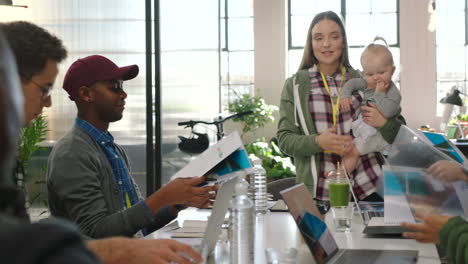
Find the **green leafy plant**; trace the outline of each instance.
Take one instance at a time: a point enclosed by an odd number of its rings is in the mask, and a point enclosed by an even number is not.
[[[274,105],[268,105],[262,97],[258,96],[251,96],[250,94],[246,94],[240,95],[236,94],[238,98],[228,104],[228,111],[231,113],[236,113],[243,112],[251,110],[254,113],[237,118],[233,118],[233,122],[242,122],[243,124],[242,133],[241,138],[247,133],[255,130],[260,127],[264,127],[267,122],[273,123],[274,119],[273,115],[274,111],[278,111],[278,107]]]
[[[27,127],[23,128],[20,133],[19,161],[24,168],[27,164],[33,152],[40,150],[44,150],[46,149],[38,144],[45,140],[48,130],[47,125],[47,121],[44,116],[41,115],[30,123]]]
[[[42,150],[46,150],[46,148],[39,145],[39,144],[46,139],[46,135],[48,131],[47,121],[45,117],[41,115],[20,131],[19,161],[20,171],[22,172],[24,179],[26,179],[27,169],[26,171],[27,166],[32,154],[36,151]],[[38,192],[34,197],[29,197],[30,204],[33,204],[38,198],[42,196],[42,192]],[[41,179],[34,182],[34,184],[39,185],[43,185],[46,183],[44,175],[44,179]],[[42,203],[45,208],[48,208],[48,203],[46,199],[42,199]],[[38,216],[41,216],[49,212],[47,209],[41,212]],[[48,166],[44,166],[40,170],[45,173]]]
[[[462,122],[468,122],[468,115],[466,114],[459,114],[457,115],[449,121],[449,125],[453,125],[456,124],[456,123],[461,121]]]
[[[262,137],[249,144],[245,145],[247,151],[251,160],[258,158],[262,160],[262,165],[265,169],[267,173],[267,179],[275,180],[283,178],[295,177],[295,167],[292,162],[290,157],[285,156],[280,150],[274,141],[267,142],[265,138]]]
[[[249,158],[252,160],[257,158],[262,160],[262,166],[266,169],[268,179],[273,180],[291,177],[295,177],[295,167],[290,158],[284,155],[273,141],[267,142],[263,136],[246,145],[246,150],[249,154]],[[278,107],[274,105],[268,105],[262,97],[258,96],[252,96],[249,94],[240,95],[236,94],[239,98],[228,104],[228,111],[232,113],[244,112],[250,110],[254,113],[252,114],[233,119],[234,122],[242,122],[243,126],[242,131],[242,137],[249,132],[253,132],[257,129],[265,126],[267,122],[274,122],[273,112],[278,111]]]

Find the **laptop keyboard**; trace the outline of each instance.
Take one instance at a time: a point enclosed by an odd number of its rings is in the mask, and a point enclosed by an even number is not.
[[[417,262],[418,251],[404,250],[376,250],[354,249],[349,250],[345,250],[344,252],[334,264],[353,264],[357,263],[362,264],[392,264],[396,263],[400,264],[413,263],[413,264]]]
[[[365,224],[367,225],[371,218],[376,217],[384,217],[384,212],[382,211],[363,211],[362,213],[364,220]]]
[[[371,218],[376,217],[384,217],[384,203],[382,202],[370,202],[362,201],[358,203],[361,210],[361,215],[363,219],[365,224],[367,225]]]
[[[376,261],[382,253],[382,251],[374,250],[344,250],[343,254],[342,254],[336,262],[336,264],[353,264],[358,263],[363,264],[372,263],[376,263]]]
[[[369,219],[373,217],[384,217],[384,212],[378,211],[367,211],[367,213],[369,217]]]

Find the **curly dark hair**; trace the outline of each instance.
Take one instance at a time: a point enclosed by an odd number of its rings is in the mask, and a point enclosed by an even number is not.
[[[32,23],[25,21],[14,21],[16,22],[0,23],[0,28],[4,33],[15,56],[21,81],[24,83],[30,82],[33,76],[42,72],[48,60],[52,60],[58,63],[64,60],[67,56],[67,52],[61,40],[44,29]]]

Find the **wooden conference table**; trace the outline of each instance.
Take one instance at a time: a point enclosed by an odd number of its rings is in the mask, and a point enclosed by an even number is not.
[[[298,250],[297,263],[315,263],[315,262],[306,244],[302,241],[300,233],[291,215],[287,212],[268,212],[267,214],[256,217],[255,257],[255,263],[267,263],[265,252],[265,248],[272,248],[279,253],[292,247]],[[353,219],[351,232],[334,232],[331,214],[327,214],[325,219],[328,226],[332,232],[339,248],[358,249],[378,249],[401,250],[419,250],[418,263],[425,264],[440,263],[439,257],[436,248],[434,244],[423,244],[410,239],[396,238],[370,238],[362,233],[364,226],[356,212]],[[190,208],[181,212],[176,220],[181,226],[184,220],[206,220],[212,210],[203,210]],[[171,238],[171,232],[178,223],[173,223],[147,236],[147,238]],[[214,263],[228,263],[228,256],[222,253],[222,243],[218,246],[216,252],[209,262]],[[200,244],[202,238],[179,238],[178,241],[192,245]]]

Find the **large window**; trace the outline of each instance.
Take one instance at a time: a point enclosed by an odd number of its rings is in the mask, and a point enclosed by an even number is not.
[[[237,98],[236,94],[252,94],[254,85],[254,45],[253,22],[253,0],[221,0],[221,46],[222,50],[221,57],[221,100],[222,111],[226,108],[228,103]]]
[[[344,20],[348,39],[350,60],[351,65],[357,69],[362,70],[360,63],[360,56],[365,46],[372,42],[375,36],[382,36],[387,42],[393,55],[396,69],[393,79],[399,87],[399,58],[398,5],[398,0],[329,0],[325,1],[315,0],[288,0],[289,22],[289,41],[288,39],[289,51],[288,72],[290,76],[298,70],[302,56],[309,26],[314,16],[321,12],[330,10],[341,15]]]
[[[252,0],[207,0],[203,1],[183,0],[160,0],[161,81],[162,157],[162,183],[167,182],[171,176],[189,162],[192,158],[189,154],[183,153],[178,149],[178,135],[189,137],[191,130],[177,126],[177,122],[186,121],[190,119],[212,121],[219,113],[224,111],[229,101],[235,99],[235,94],[251,93],[253,86],[254,59],[253,44],[253,13]],[[195,130],[202,133],[207,133],[211,139],[215,139],[215,127],[198,125]]]
[[[165,182],[192,157],[181,159],[181,154],[177,151],[178,135],[188,136],[189,130],[177,126],[177,122],[190,119],[212,120],[218,113],[224,111],[229,101],[235,99],[234,94],[252,93],[254,83],[253,0],[207,0],[203,1],[181,0],[159,0],[160,18],[157,22],[160,28],[159,36],[161,65],[156,65],[161,72],[161,85],[160,89],[162,138],[163,170],[162,181]],[[29,6],[26,8],[0,7],[1,16],[0,21],[23,20],[31,21],[47,29],[62,39],[69,52],[69,57],[61,65],[55,88],[52,93],[53,106],[45,111],[49,122],[50,131],[48,137],[52,144],[72,127],[76,113],[76,108],[61,88],[64,75],[70,64],[78,58],[94,54],[100,54],[108,57],[119,65],[139,64],[141,74],[135,79],[124,83],[128,95],[126,107],[123,119],[110,125],[110,130],[120,144],[138,147],[138,154],[132,159],[132,170],[144,191],[145,162],[146,126],[145,7],[145,1],[141,0],[126,1],[96,0],[15,0],[15,4]]]
[[[15,1],[15,4],[25,4],[28,8],[1,7],[2,21],[25,20],[35,23],[45,28],[62,39],[68,51],[68,57],[60,66],[60,71],[55,83],[52,98],[53,103],[51,108],[45,109],[44,114],[48,117],[50,131],[47,138],[53,142],[58,139],[69,130],[73,123],[76,115],[76,108],[73,102],[69,100],[66,92],[62,90],[63,78],[68,68],[76,59],[95,54],[99,54],[108,57],[119,65],[137,64],[141,69],[138,77],[125,83],[125,89],[128,94],[127,100],[127,106],[122,120],[111,125],[109,130],[118,138],[134,141],[138,138],[143,138],[143,144],[146,135],[145,94],[145,5],[145,1],[117,1],[107,0],[95,1],[91,0],[71,1],[48,0],[30,1]]]
[[[457,89],[465,93],[467,92],[467,76],[468,72],[467,68],[468,54],[468,42],[467,25],[468,17],[467,4],[465,0],[454,0],[450,1],[437,1],[436,12],[437,19],[436,22],[437,68],[437,102],[453,89]],[[437,115],[442,115],[444,106],[441,104],[437,104]]]
[[[1,22],[20,20],[26,20],[45,28],[62,40],[68,51],[68,58],[60,64],[60,69],[52,93],[52,107],[44,110],[44,114],[47,118],[49,130],[47,146],[50,147],[73,126],[76,115],[76,107],[62,88],[64,76],[70,64],[79,58],[95,54],[99,54],[108,57],[120,66],[136,64],[140,67],[140,72],[137,78],[124,83],[124,88],[128,95],[126,102],[126,109],[122,120],[111,124],[109,130],[120,144],[126,149],[132,166],[131,172],[144,194],[146,189],[146,116],[145,41],[145,1],[105,0],[82,0],[78,1],[46,0],[18,0],[13,3],[19,5],[27,5],[29,8],[19,8],[4,6],[0,6]],[[37,201],[32,206],[42,207],[42,200],[46,200],[45,186],[34,182],[44,180],[44,172],[42,168],[47,164],[47,153],[36,153],[32,158],[27,169],[27,182],[31,200]]]

